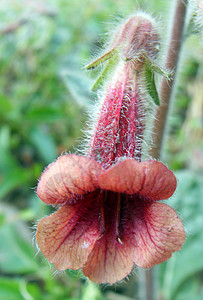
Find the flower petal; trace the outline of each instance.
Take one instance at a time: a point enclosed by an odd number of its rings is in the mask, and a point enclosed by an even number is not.
[[[121,193],[133,194],[138,192],[142,187],[143,182],[144,178],[144,172],[140,167],[141,163],[133,159],[125,159],[125,160],[118,163],[102,173],[101,174],[98,178],[98,183],[100,187],[100,188],[116,192]]]
[[[92,251],[90,254],[83,270],[84,275],[88,277],[91,280],[96,283],[114,283],[121,280],[125,277],[130,273],[132,269],[134,264],[129,252],[128,248],[117,239],[117,240],[106,234],[105,236],[104,236],[96,242]]]
[[[80,204],[76,204],[74,205],[66,205],[62,207],[57,211],[51,215],[41,220],[38,225],[36,237],[37,238],[37,242],[43,254],[45,255],[49,262],[54,263],[58,270],[64,270],[68,268],[75,269],[81,268],[87,260],[89,254],[93,248],[95,243],[99,236],[99,229],[98,210],[96,205],[88,208]]]
[[[100,222],[100,230],[101,236],[95,244],[93,249],[88,258],[83,270],[83,273],[87,276],[93,281],[97,283],[113,283],[122,279],[130,273],[133,267],[133,261],[130,255],[130,250],[127,246],[127,244],[123,243],[122,236],[121,238],[122,233],[120,221],[122,217],[122,208],[120,195],[116,193],[104,191],[100,193],[100,212],[99,216]]]
[[[144,177],[144,181],[141,189],[138,194],[144,195],[154,200],[161,200],[170,198],[173,194],[175,190],[177,185],[177,181],[175,176],[173,172],[166,167],[163,163],[151,160],[152,161],[141,162],[140,166],[144,172],[145,176]]]
[[[125,237],[128,239],[127,243],[131,249],[131,256],[133,260],[139,267],[146,268],[150,268],[157,264],[161,263],[170,258],[173,252],[181,249],[181,247],[185,240],[185,235],[183,226],[181,221],[178,217],[174,209],[165,204],[161,203],[154,203],[146,209],[144,215],[141,211],[139,218],[134,216],[132,212],[129,220],[128,228],[128,232]],[[131,210],[133,205],[130,205]],[[130,214],[129,210],[128,212],[129,216]],[[131,218],[132,222],[131,224],[130,218]]]
[[[74,197],[74,195],[81,195],[93,191],[97,188],[97,180],[98,174],[103,170],[99,163],[86,157],[79,156],[75,155],[65,155],[59,157],[55,162],[49,165],[43,173],[38,184],[37,190],[37,194],[39,198],[43,201],[48,204],[59,204],[67,202],[68,198]]]
[[[154,200],[160,200],[167,199],[172,196],[176,188],[177,182],[174,174],[165,165],[160,162],[154,161],[139,162],[133,159],[127,159],[110,168],[99,175],[98,179],[98,183],[100,188],[121,193],[132,194],[138,193],[146,196]]]

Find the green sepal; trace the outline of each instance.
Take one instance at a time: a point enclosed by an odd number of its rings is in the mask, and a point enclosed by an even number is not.
[[[157,65],[149,56],[144,53],[143,54],[144,58],[145,56],[146,62],[153,72],[155,72],[166,78],[167,80],[171,80],[172,78],[173,73],[172,71],[168,71],[164,70],[161,66]]]
[[[147,90],[149,93],[151,97],[155,104],[159,106],[160,104],[160,102],[158,94],[155,83],[153,69],[152,71],[151,65],[148,61],[146,64],[145,73],[146,78]]]
[[[172,78],[173,72],[167,72],[163,70],[165,69],[163,69],[159,66],[157,66],[157,65],[153,63],[151,66],[152,70],[157,73],[159,74],[168,80],[171,80]]]
[[[101,74],[98,77],[93,85],[91,89],[92,91],[96,91],[98,89],[102,86],[104,81],[107,77],[113,68],[118,62],[119,58],[118,55],[115,55],[111,58],[110,58],[103,70]]]
[[[107,52],[103,55],[97,59],[95,60],[91,63],[84,67],[84,68],[88,70],[96,68],[97,66],[101,64],[107,60],[108,60],[114,56],[117,52],[116,48],[115,48],[111,49],[111,50]]]

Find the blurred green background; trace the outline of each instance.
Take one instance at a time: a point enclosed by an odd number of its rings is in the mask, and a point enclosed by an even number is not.
[[[37,250],[34,237],[36,221],[50,213],[52,208],[42,203],[35,194],[35,187],[43,169],[64,151],[74,151],[78,147],[87,118],[88,107],[94,102],[95,96],[90,90],[95,75],[81,69],[98,54],[106,40],[106,33],[119,18],[133,13],[138,9],[144,9],[158,17],[161,23],[160,27],[165,45],[174,1],[148,0],[143,1],[129,0],[75,0],[50,0],[44,1],[20,0],[1,0],[0,5],[0,299],[5,300],[90,300],[120,300],[139,299],[138,286],[138,278],[139,272],[135,269],[134,275],[123,283],[110,286],[99,286],[88,281],[78,272],[69,271],[58,273]],[[189,24],[189,33],[184,42],[180,69],[173,106],[171,112],[163,159],[176,173],[179,183],[177,191],[168,204],[176,208],[186,228],[187,239],[180,253],[175,253],[171,259],[157,267],[157,299],[162,300],[203,300],[203,136],[202,120],[203,114],[203,46],[198,35],[193,33],[192,24]]]

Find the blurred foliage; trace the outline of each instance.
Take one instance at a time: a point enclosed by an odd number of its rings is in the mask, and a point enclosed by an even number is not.
[[[173,257],[159,266],[159,273],[162,298],[168,300],[183,300],[195,299],[199,300],[203,298],[203,264],[202,255],[203,251],[202,247],[203,243],[203,232],[202,234],[203,220],[202,216],[203,208],[203,189],[203,181],[200,173],[196,173],[195,171],[187,170],[176,171],[176,174],[179,184],[172,202],[172,205],[182,218],[186,232],[187,237],[181,252],[177,252],[173,254]]]
[[[105,33],[110,26],[109,22],[114,23],[121,17],[132,13],[138,8],[143,8],[162,19],[163,37],[169,25],[164,21],[170,10],[171,1],[97,0],[82,1],[58,0],[41,1],[23,0],[1,0],[0,6],[0,174],[0,299],[9,300],[42,300],[71,300],[134,299],[137,294],[137,277],[132,275],[127,283],[102,288],[84,279],[80,272],[67,271],[63,273],[54,273],[54,268],[50,266],[40,253],[36,255],[37,249],[32,238],[35,221],[52,212],[52,208],[45,206],[37,197],[34,190],[43,168],[64,151],[76,151],[86,119],[87,111],[95,99],[95,95],[91,90],[93,74],[83,71],[82,67],[98,54],[106,39]],[[203,159],[202,132],[203,74],[202,45],[196,35],[190,35],[185,42],[180,74],[177,86],[166,146],[164,160],[177,172],[179,187],[175,196],[171,201],[182,217],[187,230],[187,239],[182,251],[175,254],[173,258],[158,267],[160,300],[203,299],[203,263],[202,259],[203,249],[202,217],[203,209],[202,201],[203,197],[202,182]]]

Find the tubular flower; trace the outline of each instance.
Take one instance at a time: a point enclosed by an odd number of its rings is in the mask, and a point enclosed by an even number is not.
[[[138,61],[125,59],[117,67],[107,90],[104,95],[103,103],[97,117],[86,156],[70,155],[62,155],[44,171],[38,184],[37,191],[39,198],[47,204],[61,207],[51,215],[42,219],[38,225],[36,237],[39,247],[48,260],[55,265],[58,270],[82,268],[83,273],[93,281],[99,283],[113,283],[122,279],[130,273],[134,264],[143,268],[150,268],[170,258],[173,252],[180,249],[185,239],[185,235],[182,223],[173,209],[167,205],[159,202],[172,196],[176,188],[176,179],[173,173],[163,163],[151,160],[142,162],[142,146],[143,136],[146,125],[146,108],[144,99],[149,97],[142,86],[145,67],[145,57],[140,56]],[[141,48],[140,53],[147,52],[144,47],[150,48],[149,55],[153,58],[157,52],[153,48],[152,38],[156,39],[153,45],[157,46],[157,36],[152,29],[151,22],[135,16],[121,28],[121,36],[117,39],[125,57],[129,56],[129,51],[135,48],[127,45],[125,32],[132,23],[139,38]],[[138,44],[137,40],[131,37],[131,45]],[[143,40],[143,35],[149,38],[149,44]],[[123,37],[125,47],[121,45]],[[131,29],[129,35],[133,34]]]
[[[37,241],[41,250],[50,262],[55,264],[57,270],[64,270],[68,268],[75,269],[82,268],[84,274],[93,281],[99,283],[107,282],[112,283],[122,279],[130,273],[134,263],[143,268],[150,268],[168,259],[174,251],[179,250],[184,240],[184,232],[182,224],[175,211],[167,205],[157,201],[169,198],[174,192],[176,188],[176,179],[173,173],[161,162],[153,161],[139,162],[133,159],[128,158],[114,165],[106,170],[96,161],[85,157],[73,155],[65,155],[60,157],[45,170],[40,180],[37,191],[38,196],[47,204],[62,205],[57,211],[39,222],[37,232]]]

